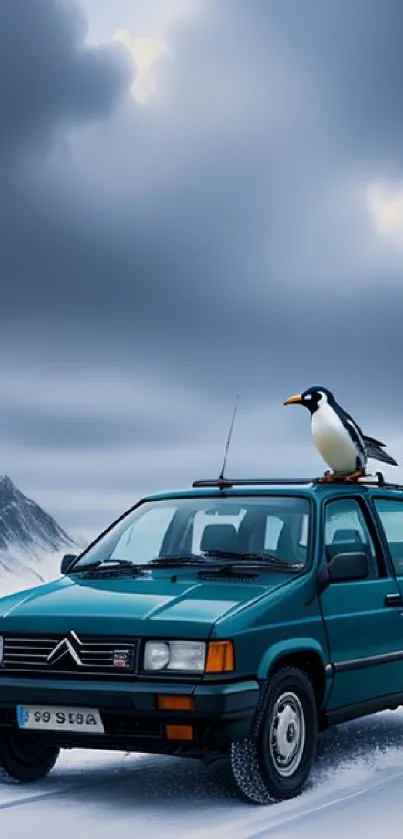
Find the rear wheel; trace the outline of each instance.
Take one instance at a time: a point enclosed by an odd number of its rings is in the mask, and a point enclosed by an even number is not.
[[[57,747],[43,745],[35,735],[23,733],[16,729],[4,729],[0,734],[0,782],[7,783],[19,782],[26,783],[34,782],[45,777],[51,770],[55,764],[60,751]]]
[[[250,802],[264,804],[294,797],[301,792],[308,778],[315,758],[318,727],[316,701],[311,683],[303,672],[290,667],[278,671],[270,680],[266,692],[263,709],[259,719],[256,734],[242,741],[231,744],[230,751],[230,765],[232,777],[239,793]]]

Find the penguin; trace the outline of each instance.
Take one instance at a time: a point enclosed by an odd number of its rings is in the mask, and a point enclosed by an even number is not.
[[[355,421],[337,402],[333,394],[326,388],[319,386],[309,388],[299,395],[291,397],[285,400],[284,405],[295,404],[301,405],[309,410],[311,415],[311,428],[314,444],[325,461],[333,469],[333,474],[326,474],[323,480],[333,480],[340,476],[347,480],[354,480],[364,476],[368,457],[395,466],[399,465],[385,450],[385,444],[375,438],[365,435]]]

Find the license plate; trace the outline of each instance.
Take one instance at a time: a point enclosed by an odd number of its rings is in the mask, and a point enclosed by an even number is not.
[[[104,734],[104,726],[98,710],[85,708],[80,708],[37,706],[30,706],[17,705],[17,721],[20,729],[50,731],[63,731],[96,734]]]

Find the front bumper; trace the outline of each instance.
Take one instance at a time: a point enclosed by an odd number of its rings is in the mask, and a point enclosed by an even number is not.
[[[0,726],[16,726],[16,704],[52,706],[96,708],[100,711],[105,726],[105,735],[88,735],[48,732],[37,735],[64,747],[75,746],[107,748],[120,748],[133,751],[148,751],[166,753],[186,753],[198,755],[207,751],[225,751],[231,741],[243,739],[249,734],[260,691],[259,682],[252,680],[228,683],[207,683],[189,684],[154,682],[150,681],[113,685],[109,682],[95,682],[44,680],[8,677],[0,680]],[[192,696],[194,700],[194,711],[158,711],[157,698],[160,694],[176,696]],[[193,726],[193,739],[188,742],[177,742],[166,737],[166,725]]]

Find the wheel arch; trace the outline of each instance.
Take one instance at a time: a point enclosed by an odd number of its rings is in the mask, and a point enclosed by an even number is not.
[[[262,681],[267,681],[275,673],[284,667],[294,667],[306,674],[311,681],[317,702],[318,712],[322,709],[326,700],[332,674],[332,668],[326,659],[321,645],[313,639],[307,638],[302,638],[293,640],[281,642],[269,648],[261,659],[258,675]]]

